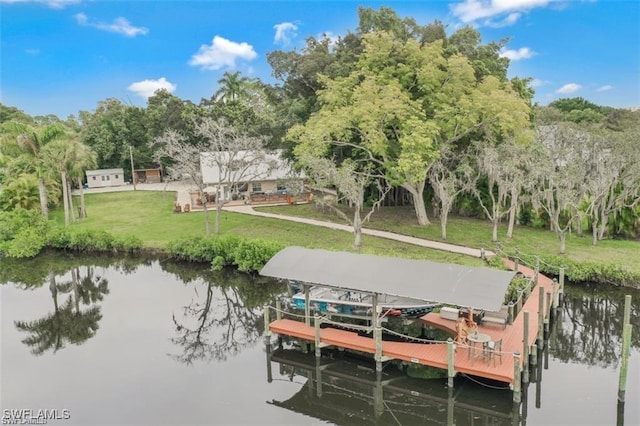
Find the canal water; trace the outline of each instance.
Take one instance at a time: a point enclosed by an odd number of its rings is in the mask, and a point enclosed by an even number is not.
[[[172,262],[166,259],[137,257],[117,258],[47,254],[26,262],[0,259],[0,401],[4,423],[49,416],[51,425],[254,425],[368,424],[596,425],[640,425],[640,294],[631,290],[583,285],[567,287],[565,300],[535,376],[542,378],[528,387],[523,406],[514,411],[510,392],[501,385],[470,377],[457,377],[453,391],[446,388],[446,378],[423,378],[426,373],[389,364],[377,375],[371,361],[340,352],[325,352],[319,361],[292,342],[265,344],[263,306],[286,293],[285,287],[277,282],[232,271],[212,272],[202,265]],[[625,406],[617,404],[624,294],[633,295],[632,320],[634,328]]]

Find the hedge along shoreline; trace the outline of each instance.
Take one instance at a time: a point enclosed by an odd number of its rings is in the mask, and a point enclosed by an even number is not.
[[[232,235],[201,237],[190,237],[172,241],[168,244],[167,251],[172,257],[182,260],[198,262],[210,262],[213,270],[220,270],[226,266],[236,266],[238,270],[248,272],[257,272],[278,252],[283,249],[284,245],[270,241],[258,239],[247,239]]]
[[[545,275],[558,277],[560,273],[560,269],[564,267],[565,277],[570,282],[578,283],[593,282],[599,284],[603,284],[640,289],[640,273],[633,272],[614,264],[596,263],[585,261],[576,261],[559,255],[543,254],[539,256],[539,271]],[[512,250],[504,250],[499,252],[495,258],[506,257],[534,269],[536,261],[535,256],[526,254]]]

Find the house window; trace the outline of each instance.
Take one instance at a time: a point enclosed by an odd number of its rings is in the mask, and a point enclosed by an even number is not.
[[[92,176],[92,180],[95,181],[96,180],[96,176]]]
[[[106,181],[105,176],[101,176],[101,179],[104,183],[105,179]]]
[[[115,179],[118,179],[118,176],[120,175],[115,175]]]
[[[251,184],[253,185],[252,186],[253,192],[262,192],[262,187],[261,182],[255,182]]]

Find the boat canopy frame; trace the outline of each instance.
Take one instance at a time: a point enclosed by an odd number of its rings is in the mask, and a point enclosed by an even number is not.
[[[420,260],[332,251],[291,246],[280,251],[267,262],[259,274],[263,276],[296,281],[309,284],[370,293],[385,294],[465,307],[480,310],[499,311],[503,304],[506,291],[516,272],[480,267],[474,267]]]

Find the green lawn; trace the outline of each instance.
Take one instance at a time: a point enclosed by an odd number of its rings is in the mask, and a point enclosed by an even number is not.
[[[573,234],[567,236],[566,256],[577,261],[587,261],[599,263],[614,263],[624,266],[627,270],[640,272],[640,241],[614,240],[604,240],[594,247],[591,243],[591,235],[588,233],[579,238]],[[365,227],[393,232],[438,241],[445,241],[440,238],[440,223],[436,220],[428,227],[417,226],[413,207],[383,207],[372,215],[370,222],[366,223]],[[559,241],[554,233],[544,229],[525,227],[515,227],[513,239],[506,239],[506,225],[499,228],[499,238],[504,248],[518,247],[524,259],[532,262],[535,254],[559,254]],[[491,242],[492,227],[489,222],[471,218],[449,217],[446,242],[473,247],[494,249],[497,245]],[[342,223],[339,217],[327,209],[323,210],[312,204],[302,205],[255,208],[264,212],[322,219],[338,223]]]
[[[88,217],[70,226],[80,229],[102,229],[118,235],[135,235],[143,240],[145,247],[156,248],[164,248],[169,241],[183,237],[205,235],[204,213],[194,212],[183,214],[174,214],[172,210],[175,197],[174,192],[134,191],[85,195]],[[351,233],[276,219],[264,218],[227,212],[223,212],[221,218],[221,233],[239,235],[252,238],[261,238],[279,242],[285,245],[296,245],[312,248],[322,248],[332,250],[353,251],[353,237]],[[473,266],[482,266],[483,262],[472,257],[433,250],[384,239],[363,236],[362,253],[374,254],[431,260],[441,262],[463,264]],[[64,215],[62,209],[57,209],[51,213],[52,219],[64,224]],[[212,229],[215,212],[211,211],[210,214]],[[78,196],[74,200],[75,206],[79,205]]]

